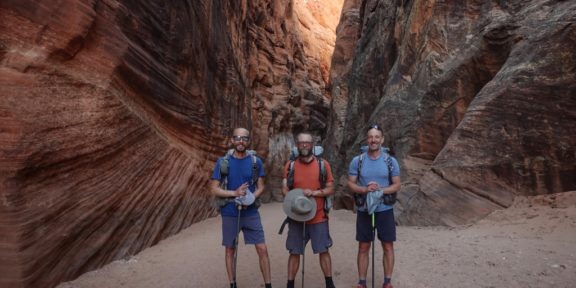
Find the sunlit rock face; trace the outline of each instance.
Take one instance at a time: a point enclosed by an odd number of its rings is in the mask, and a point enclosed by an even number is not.
[[[532,195],[575,190],[576,186],[575,148],[576,140],[576,1],[383,1],[367,0],[360,4],[360,29],[348,78],[347,109],[344,117],[341,104],[334,107],[331,115],[339,115],[331,124],[329,135],[343,127],[342,139],[336,143],[338,151],[335,155],[347,164],[358,151],[359,143],[364,140],[366,123],[379,122],[385,129],[386,145],[392,148],[401,162],[403,186],[397,210],[398,222],[406,224],[436,224],[459,225],[476,220],[496,209],[509,206],[515,195]],[[351,198],[340,191],[338,205],[349,208]],[[346,166],[341,164],[339,174],[345,175]]]
[[[278,175],[294,132],[304,129],[326,132],[329,106],[327,83],[341,1],[131,1],[45,1],[3,0],[0,4],[0,257],[0,287],[50,287],[114,260],[128,257],[199,220],[215,215],[206,186],[215,160],[227,149],[227,137],[233,126],[244,126],[253,130],[253,147],[266,158],[269,175]],[[267,190],[266,199],[273,198],[271,190]]]

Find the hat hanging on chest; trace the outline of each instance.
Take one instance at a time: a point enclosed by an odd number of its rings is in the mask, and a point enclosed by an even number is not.
[[[316,200],[312,197],[305,197],[302,189],[297,188],[289,191],[284,199],[283,205],[283,209],[286,214],[290,219],[301,222],[308,221],[315,217],[317,207],[316,206]]]

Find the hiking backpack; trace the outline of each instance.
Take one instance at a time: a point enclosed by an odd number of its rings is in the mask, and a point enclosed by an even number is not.
[[[219,174],[220,178],[220,187],[226,190],[227,186],[229,171],[229,160],[231,156],[234,152],[234,149],[230,149],[225,155],[221,161],[220,164]],[[250,186],[257,184],[258,179],[259,177],[257,160],[259,159],[254,150],[247,150],[247,152],[251,158],[252,162],[252,177],[251,181]],[[220,197],[216,197],[215,201],[217,207],[221,207],[225,206],[228,202],[233,201],[233,197],[224,198]],[[255,204],[257,207],[261,205],[259,199],[256,199]]]
[[[312,148],[312,152],[316,158],[319,168],[319,181],[322,189],[326,187],[327,176],[327,172],[323,158],[321,156],[323,152],[323,148],[320,146],[315,146]],[[298,152],[295,147],[291,152],[287,178],[287,186],[291,191],[294,187],[294,170],[295,162],[298,156]],[[332,207],[332,195],[325,197],[325,202],[324,209],[327,214]]]
[[[381,153],[383,154],[383,158],[386,163],[388,170],[389,184],[392,185],[392,178],[393,164],[392,162],[389,148],[381,147]],[[359,155],[358,168],[357,170],[358,180],[361,176],[361,171],[362,165],[364,158],[367,154],[368,146],[361,146],[361,154]],[[384,194],[382,197],[382,202],[387,205],[394,205],[397,199],[397,192],[389,194]],[[366,194],[360,194],[354,193],[354,197],[355,203],[357,207],[361,207],[365,205],[366,201]]]
[[[323,148],[320,146],[315,146],[312,148],[312,152],[317,159],[320,172],[319,175],[319,180],[321,185],[321,189],[326,187],[327,176],[327,172],[323,158],[321,156],[323,152]],[[287,186],[291,191],[294,187],[294,170],[295,162],[298,156],[298,151],[295,146],[291,151],[290,157],[290,161],[288,169],[287,182]],[[333,203],[332,199],[333,195],[325,197],[324,208],[325,213],[328,213],[332,207]],[[278,234],[282,234],[285,227],[291,219],[287,216],[281,225]]]

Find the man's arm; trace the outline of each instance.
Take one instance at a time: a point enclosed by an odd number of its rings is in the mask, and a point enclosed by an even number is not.
[[[348,186],[353,193],[362,194],[364,194],[370,191],[368,187],[361,186],[357,184],[358,176],[349,175],[348,177],[348,181],[347,182]]]
[[[215,196],[224,198],[241,196],[245,194],[244,190],[246,189],[247,184],[245,184],[241,185],[238,189],[232,191],[230,190],[225,190],[221,188],[220,187],[220,182],[217,180],[211,180],[210,187],[211,193]]]
[[[334,194],[334,191],[333,182],[328,182],[327,184],[326,182],[326,187],[321,189],[312,191],[312,196],[321,197],[326,197]]]
[[[257,183],[257,187],[255,192],[254,193],[255,198],[258,198],[263,192],[265,188],[265,186],[264,177],[259,177]]]
[[[285,197],[289,191],[289,189],[287,185],[287,179],[285,178],[283,178],[282,183],[282,193]]]
[[[331,166],[328,162],[327,160],[323,159],[322,160],[324,164],[325,174],[326,172],[325,179],[326,177],[325,187],[314,191],[312,191],[311,195],[317,197],[326,197],[330,196],[334,194],[334,178],[332,172]]]
[[[393,176],[392,179],[392,185],[389,186],[382,190],[385,194],[391,194],[399,191],[401,187],[401,180],[400,176]]]

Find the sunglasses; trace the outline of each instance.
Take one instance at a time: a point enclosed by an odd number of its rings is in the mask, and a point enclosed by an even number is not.
[[[247,142],[251,139],[250,138],[249,136],[232,136],[232,139],[237,142],[241,141],[246,142]]]
[[[367,131],[372,130],[370,129],[375,129],[381,132],[383,132],[383,131],[382,127],[377,124],[371,124],[371,126],[370,124],[366,130]]]

